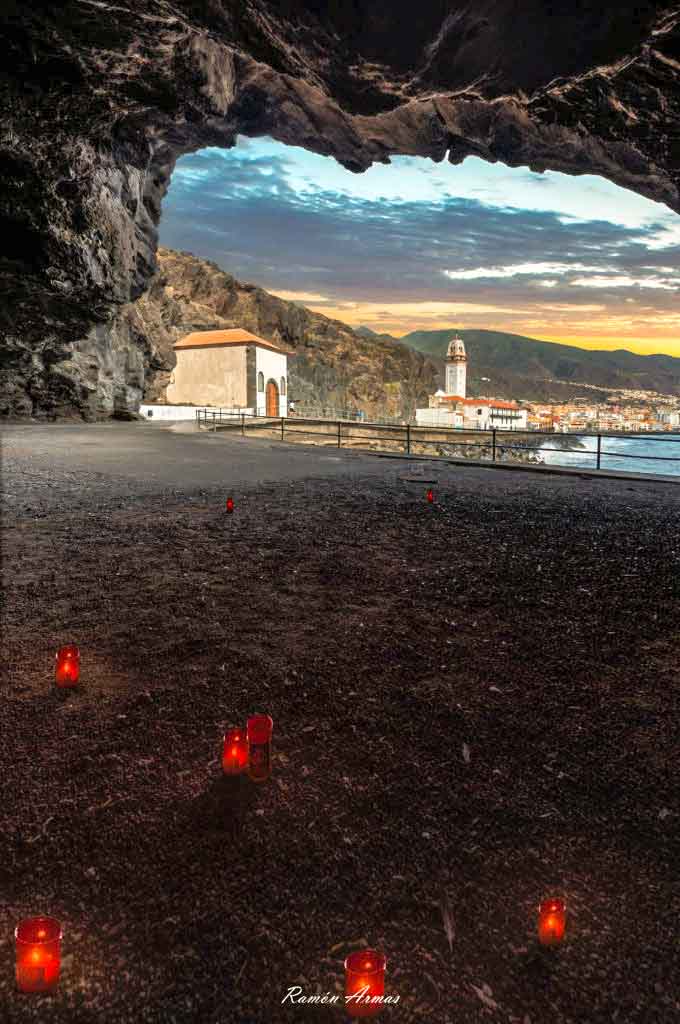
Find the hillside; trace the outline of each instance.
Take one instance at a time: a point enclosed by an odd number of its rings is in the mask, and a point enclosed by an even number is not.
[[[143,339],[153,355],[148,359],[144,399],[157,401],[163,394],[176,360],[172,346],[179,337],[194,330],[242,327],[294,350],[296,356],[289,358],[289,396],[299,403],[299,413],[314,413],[324,409],[361,408],[369,417],[390,416],[410,419],[416,406],[428,406],[427,396],[437,388],[439,380],[436,365],[413,348],[390,339],[365,338],[340,321],[330,319],[272,295],[255,285],[242,283],[216,265],[187,253],[160,248],[158,252],[159,269],[143,297],[126,307],[118,320],[119,333]]]
[[[587,350],[507,333],[474,329],[457,331],[453,328],[444,330],[411,332],[398,340],[433,359],[442,373],[448,341],[457,333],[464,339],[468,353],[468,389],[471,394],[491,393],[499,397],[529,400],[562,400],[580,395],[593,397],[593,391],[578,385],[587,384],[607,390],[631,389],[653,391],[668,395],[680,395],[680,359],[663,355],[641,356],[622,349],[613,351]],[[489,383],[482,381],[482,376],[490,378]]]

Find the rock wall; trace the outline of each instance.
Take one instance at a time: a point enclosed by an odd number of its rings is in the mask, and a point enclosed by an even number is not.
[[[671,3],[514,0],[421,1],[416,11],[401,0],[380,6],[369,0],[323,5],[294,0],[67,0],[59,5],[5,0],[0,11],[4,58],[0,96],[0,415],[99,415],[134,406],[141,392],[139,350],[145,360],[143,338],[113,325],[120,307],[138,298],[153,275],[160,208],[177,156],[207,145],[232,147],[237,134],[265,135],[330,156],[357,173],[398,153],[458,163],[470,154],[515,166],[597,174],[679,211],[680,7]]]
[[[296,354],[288,359],[289,395],[299,403],[298,412],[315,412],[320,408],[361,408],[370,416],[411,417],[417,405],[427,405],[427,397],[439,385],[439,371],[434,362],[404,345],[390,340],[362,337],[342,322],[333,320],[272,295],[253,284],[243,284],[211,262],[199,259],[192,255],[162,248],[158,250],[159,268],[142,298],[124,307],[111,326],[107,325],[111,337],[117,340],[121,360],[126,347],[143,361],[146,384],[144,396],[147,401],[162,400],[175,362],[174,342],[190,331],[242,327],[266,339],[280,343]],[[105,394],[107,403],[116,397],[101,387],[91,395]],[[129,380],[136,367],[125,368],[120,364]],[[128,384],[127,399],[139,399]]]

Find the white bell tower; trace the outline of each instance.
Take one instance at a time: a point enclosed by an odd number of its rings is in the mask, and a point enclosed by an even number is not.
[[[467,358],[463,340],[456,335],[450,342],[447,349],[446,366],[446,383],[445,390],[447,395],[456,395],[462,398],[466,398],[466,378]]]

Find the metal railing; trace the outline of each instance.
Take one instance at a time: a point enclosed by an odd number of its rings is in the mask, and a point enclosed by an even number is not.
[[[528,454],[566,450],[543,444],[513,444],[503,440],[506,435],[523,435],[534,438],[596,438],[596,449],[566,449],[569,453],[596,460],[594,469],[601,470],[603,457],[648,460],[671,463],[680,462],[680,456],[635,454],[607,450],[602,447],[602,439],[643,440],[650,442],[680,442],[680,435],[669,432],[660,436],[655,434],[626,432],[572,433],[525,429],[481,428],[459,428],[367,421],[357,425],[339,419],[335,422],[323,418],[264,416],[255,413],[196,410],[197,426],[215,430],[219,428],[239,429],[244,436],[246,429],[279,429],[282,441],[286,434],[305,435],[312,437],[332,437],[339,449],[344,441],[375,440],[400,444],[407,455],[415,454],[414,447],[424,445],[452,445],[457,448],[490,449],[490,458],[482,461],[498,462],[506,452],[520,451]],[[330,431],[303,429],[303,425],[334,426]],[[462,440],[467,435],[482,435],[489,439],[476,441]],[[365,429],[376,429],[379,433],[366,435]],[[444,434],[444,438],[431,436]]]

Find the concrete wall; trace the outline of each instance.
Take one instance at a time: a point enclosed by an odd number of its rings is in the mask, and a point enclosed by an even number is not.
[[[416,424],[426,426],[462,427],[463,423],[463,418],[461,414],[440,409],[430,408],[426,409],[416,409]]]
[[[166,405],[146,403],[139,406],[139,413],[150,421],[168,421],[195,420],[197,409],[209,412],[219,412],[219,408],[199,406]],[[229,412],[253,414],[255,409],[232,408],[223,406],[221,410],[225,413]]]
[[[177,364],[173,372],[172,382],[167,386],[166,397],[168,402],[179,404],[185,403],[206,404],[219,407],[245,407],[247,402],[246,358],[245,345],[226,345],[222,346],[200,346],[176,350]]]
[[[279,392],[279,416],[288,416],[288,390],[287,359],[284,355],[256,345],[255,367],[257,376],[261,371],[264,376],[264,392],[256,391],[258,415],[266,415],[266,392],[267,382],[270,378],[275,381]],[[286,382],[286,395],[281,394],[281,380],[282,376]]]

